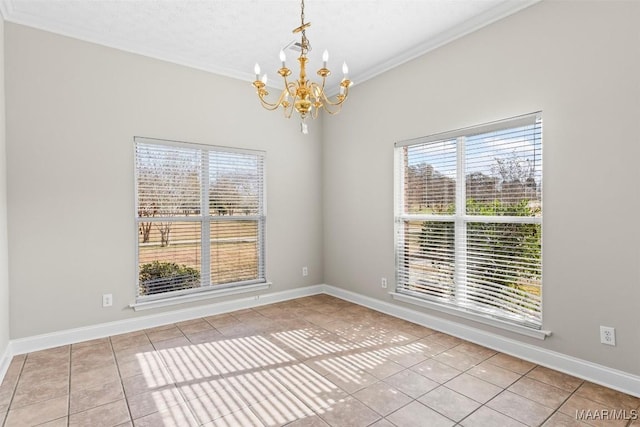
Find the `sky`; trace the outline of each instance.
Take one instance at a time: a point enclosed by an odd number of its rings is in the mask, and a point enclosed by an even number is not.
[[[489,176],[496,176],[497,159],[505,159],[516,158],[520,162],[529,163],[535,172],[536,183],[541,183],[542,173],[542,159],[541,126],[537,124],[469,136],[465,138],[465,144],[466,158],[465,171],[467,175],[474,172],[480,172]],[[455,139],[448,139],[408,147],[408,162],[410,166],[417,165],[421,163],[429,164],[443,175],[456,179],[457,143]]]

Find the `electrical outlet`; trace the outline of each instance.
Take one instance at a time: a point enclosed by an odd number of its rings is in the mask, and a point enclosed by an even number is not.
[[[104,307],[108,307],[112,306],[113,302],[113,299],[112,294],[103,294],[102,299],[102,306]]]
[[[303,268],[302,266],[302,275],[306,277],[307,275],[308,277],[308,269],[305,265]]]
[[[600,326],[600,337],[601,343],[607,345],[614,346],[616,345],[615,334],[615,328],[612,327]]]
[[[388,288],[387,287],[387,279],[384,277],[382,277],[381,280],[381,287],[384,289]]]

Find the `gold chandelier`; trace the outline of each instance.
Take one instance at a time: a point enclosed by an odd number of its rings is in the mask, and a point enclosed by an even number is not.
[[[282,106],[286,118],[290,118],[294,110],[298,112],[301,118],[301,129],[303,133],[307,133],[307,126],[305,120],[309,115],[314,120],[321,109],[332,115],[339,112],[343,103],[348,96],[349,88],[352,83],[348,78],[348,68],[345,62],[342,68],[344,76],[340,84],[339,93],[332,99],[325,92],[325,85],[326,79],[331,73],[327,67],[328,53],[325,49],[323,56],[323,66],[316,72],[322,79],[321,84],[307,80],[306,67],[308,61],[307,54],[312,48],[306,36],[306,29],[310,27],[311,22],[305,22],[304,7],[304,0],[301,0],[301,25],[293,30],[294,34],[301,33],[300,52],[298,59],[300,70],[298,79],[294,81],[288,81],[287,77],[291,75],[291,70],[286,67],[286,57],[284,51],[280,49],[280,59],[283,66],[277,71],[284,81],[284,88],[275,103],[268,102],[265,98],[269,94],[266,89],[267,75],[260,76],[260,66],[256,63],[254,68],[255,78],[253,85],[256,89],[261,104],[265,109],[273,111]]]

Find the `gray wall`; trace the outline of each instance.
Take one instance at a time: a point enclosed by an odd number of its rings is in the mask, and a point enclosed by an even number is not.
[[[7,219],[7,196],[6,173],[6,145],[5,122],[5,90],[4,67],[5,60],[4,37],[4,21],[0,16],[0,359],[6,351],[10,336],[9,319],[9,292],[8,269]]]
[[[393,187],[393,142],[542,110],[544,122],[544,232],[543,274],[544,328],[552,331],[554,335],[543,342],[483,326],[473,325],[508,337],[635,374],[640,374],[640,268],[640,228],[636,224],[640,207],[639,131],[640,115],[640,2],[549,2],[545,1],[355,87],[348,105],[339,116],[325,122],[324,149],[324,224],[325,282],[367,296],[393,302],[380,285],[380,276],[394,280]],[[616,327],[618,345],[612,348],[599,343],[599,324]],[[434,311],[429,314],[452,319]]]
[[[301,135],[296,120],[285,120],[280,112],[268,112],[260,107],[251,84],[13,24],[6,23],[6,82],[9,248],[11,339],[139,316],[126,306],[134,301],[136,228],[134,220],[133,136],[137,135],[267,151],[267,278],[273,282],[270,293],[322,282],[321,155],[321,123],[316,123],[311,135]],[[101,294],[113,293],[114,307],[101,308]],[[309,267],[309,277],[302,277],[301,266]],[[198,303],[207,304],[220,299]]]
[[[268,201],[267,274],[274,284],[272,292],[323,282],[386,301],[392,301],[379,285],[381,277],[394,278],[393,225],[393,142],[539,110],[544,111],[544,326],[555,334],[543,342],[483,327],[495,333],[640,375],[639,245],[640,230],[633,221],[640,206],[639,127],[640,108],[639,3],[624,2],[543,2],[355,87],[344,111],[304,138],[295,124],[259,108],[250,84],[8,23],[5,27],[7,203],[2,202],[4,187],[0,181],[0,243],[3,227],[2,208],[8,206],[11,339],[138,316],[126,306],[133,301],[135,280],[132,136],[137,135],[267,150]],[[617,327],[618,347],[606,347],[597,342],[600,324]],[[0,245],[0,304],[6,304],[6,250]],[[101,294],[114,293],[114,308],[100,308]],[[7,321],[0,315],[0,352],[6,340]],[[311,274],[304,279],[299,272],[305,264]],[[0,140],[0,178],[4,156]]]

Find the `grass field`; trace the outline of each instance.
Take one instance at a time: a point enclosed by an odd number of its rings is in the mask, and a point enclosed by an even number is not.
[[[220,284],[254,279],[258,278],[258,228],[257,221],[217,221],[211,223],[210,242],[210,254],[211,284]],[[139,264],[142,265],[153,261],[172,262],[201,270],[201,224],[197,222],[176,222],[171,224],[169,234],[169,245],[162,247],[161,242],[161,233],[162,223],[154,224],[149,234],[149,239],[147,243],[142,243],[143,235],[139,232]]]
[[[407,222],[405,234],[407,237],[405,245],[409,256],[409,261],[410,283],[415,284],[418,277],[422,278],[424,283],[431,283],[437,284],[434,288],[434,293],[440,293],[442,288],[455,287],[454,280],[454,268],[452,263],[449,267],[446,262],[434,262],[430,260],[428,254],[424,254],[420,246],[420,237],[422,234],[422,221]],[[511,285],[514,288],[532,295],[540,297],[542,288],[541,283],[541,278],[518,277]],[[417,287],[425,287],[424,284]],[[454,262],[452,257],[451,263]],[[514,275],[519,276],[515,272]]]

